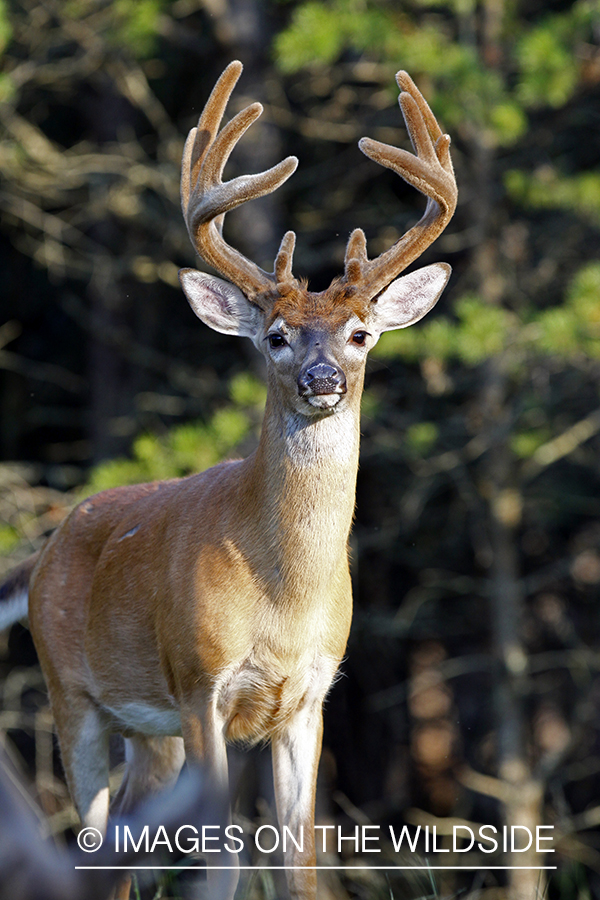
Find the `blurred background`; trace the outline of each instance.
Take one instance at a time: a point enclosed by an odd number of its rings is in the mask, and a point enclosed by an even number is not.
[[[361,154],[356,143],[363,134],[408,148],[393,74],[407,68],[451,138],[460,198],[454,220],[418,264],[444,260],[454,267],[451,282],[433,313],[414,328],[385,335],[371,355],[363,407],[363,433],[352,556],[356,612],[343,673],[327,701],[318,820],[351,829],[357,824],[436,826],[443,837],[457,824],[554,825],[554,855],[519,854],[519,865],[558,865],[554,873],[490,870],[393,875],[372,871],[332,875],[325,889],[334,897],[546,897],[579,900],[600,896],[600,258],[600,3],[596,0],[280,0],[0,0],[0,575],[39,546],[79,498],[108,486],[190,473],[256,446],[265,394],[261,365],[249,342],[214,334],[196,320],[178,286],[177,268],[197,265],[179,208],[179,167],[183,142],[221,70],[234,57],[246,65],[227,115],[258,99],[266,111],[232,154],[227,177],[262,170],[293,152],[301,159],[298,172],[275,194],[228,215],[228,240],[269,271],[284,230],[299,234],[294,270],[319,291],[341,272],[345,242],[352,227],[364,227],[372,257],[394,242],[422,213],[424,198]],[[31,785],[54,835],[74,824],[56,752],[43,684],[27,629],[17,625],[0,639],[3,743]],[[467,858],[446,853],[443,864],[507,865],[507,857],[471,851]],[[265,873],[247,887],[247,896],[274,897],[276,888]],[[269,817],[268,799],[249,802],[250,818]],[[177,886],[162,884],[154,896],[177,896]]]

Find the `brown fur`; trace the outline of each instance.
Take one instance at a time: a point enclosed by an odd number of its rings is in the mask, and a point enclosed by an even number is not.
[[[307,829],[305,852],[287,864],[315,865],[311,821],[321,729],[321,703],[345,649],[351,615],[351,594],[346,543],[352,519],[358,452],[358,406],[363,375],[360,371],[344,420],[343,459],[319,451],[320,443],[337,440],[337,417],[325,416],[299,435],[301,456],[283,452],[281,411],[269,400],[259,448],[249,459],[222,464],[186,479],[110,490],[81,503],[54,534],[42,554],[30,584],[30,619],[32,632],[48,684],[68,780],[84,821],[95,823],[95,802],[80,785],[81,740],[91,727],[95,749],[102,746],[104,733],[115,729],[138,740],[133,769],[121,792],[129,804],[153,784],[173,778],[166,734],[183,734],[187,755],[214,769],[216,784],[223,779],[214,721],[221,722],[226,739],[245,743],[273,740],[275,771],[287,786],[294,776],[286,749],[291,728],[312,734],[306,797],[299,820],[286,799],[277,802],[284,822]],[[315,871],[294,872],[290,882],[294,898],[314,896]]]
[[[285,292],[274,295],[273,305],[269,317],[271,323],[281,316],[290,327],[303,327],[312,321],[325,319],[330,327],[334,329],[345,322],[352,313],[365,322],[368,318],[372,304],[351,285],[344,284],[341,279],[336,279],[326,291],[318,293],[311,292],[302,284],[288,286]]]

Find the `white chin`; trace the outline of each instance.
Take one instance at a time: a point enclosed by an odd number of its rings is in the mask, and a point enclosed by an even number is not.
[[[330,394],[324,394],[312,395],[307,398],[308,402],[314,407],[318,409],[331,409],[338,403],[341,398],[341,394],[335,393]]]

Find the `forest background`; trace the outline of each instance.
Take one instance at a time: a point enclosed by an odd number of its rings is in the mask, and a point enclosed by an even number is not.
[[[372,354],[365,391],[356,522],[352,539],[355,616],[343,675],[327,701],[319,815],[322,822],[432,825],[445,835],[456,822],[555,826],[554,855],[520,855],[519,864],[559,866],[546,885],[542,873],[485,871],[504,860],[468,854],[478,872],[385,877],[374,873],[340,877],[329,887],[334,896],[454,896],[467,888],[491,896],[600,897],[600,396],[600,3],[596,0],[281,0],[0,0],[0,527],[1,575],[40,544],[79,497],[111,485],[190,473],[256,445],[265,392],[260,365],[250,344],[210,332],[195,319],[177,283],[177,268],[197,264],[179,208],[179,167],[183,142],[221,70],[234,57],[246,65],[229,114],[258,99],[266,112],[234,151],[229,176],[263,169],[294,152],[300,169],[279,192],[229,215],[229,240],[269,271],[285,228],[298,232],[295,271],[320,290],[341,271],[345,240],[355,225],[366,229],[371,256],[386,248],[420,216],[424,200],[396,176],[372,164],[356,147],[362,135],[407,147],[393,74],[408,69],[451,138],[460,202],[451,226],[419,262],[448,261],[454,275],[435,312],[412,329],[386,334]],[[29,779],[55,834],[75,823],[61,778],[42,681],[27,631],[16,625],[0,647],[3,697],[0,721],[5,746]],[[253,887],[270,896],[265,874]]]

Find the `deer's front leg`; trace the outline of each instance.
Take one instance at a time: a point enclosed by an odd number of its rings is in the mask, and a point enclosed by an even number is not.
[[[211,821],[198,823],[200,825],[219,825],[219,842],[214,844],[216,852],[207,853],[207,879],[209,900],[232,900],[239,880],[239,856],[227,850],[225,845],[231,844],[224,835],[225,827],[231,823],[231,809],[229,801],[228,771],[226,747],[223,731],[224,723],[216,711],[214,702],[201,699],[182,705],[182,728],[187,762],[200,766],[211,796]]]
[[[322,700],[313,702],[298,712],[283,735],[272,741],[273,771],[277,811],[281,832],[285,824],[303,849],[299,850],[288,837],[284,854],[285,867],[301,867],[287,869],[286,873],[291,900],[315,900],[317,884],[316,861],[314,833],[314,818],[317,772],[322,740]]]

